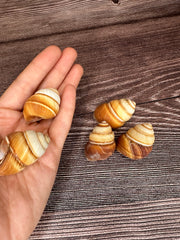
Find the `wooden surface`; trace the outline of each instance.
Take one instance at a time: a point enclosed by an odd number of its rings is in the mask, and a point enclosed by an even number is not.
[[[180,15],[180,0],[162,0],[158,1],[148,0],[122,0],[120,4],[113,4],[110,0],[94,1],[87,0],[37,1],[9,1],[1,0],[0,5],[0,28],[1,32],[0,43],[1,94],[39,51],[48,45],[55,44],[62,49],[68,46],[76,48],[78,55],[78,61],[84,68],[84,75],[78,88],[76,109],[71,130],[65,143],[56,180],[44,213],[38,225],[30,239],[131,239],[180,239]],[[138,104],[133,118],[120,129],[115,131],[116,137],[137,123],[146,122],[151,122],[154,127],[156,139],[152,153],[145,159],[138,161],[131,161],[116,152],[108,160],[97,162],[90,162],[85,159],[84,152],[84,146],[87,141],[89,133],[96,124],[92,114],[96,106],[103,102],[119,98],[131,98]]]
[[[41,225],[37,226],[36,232],[31,239],[84,239],[82,240],[91,239],[96,240],[123,239],[127,240],[144,239],[179,239],[179,233],[180,229],[179,220],[180,202],[179,200],[171,199],[171,201],[156,201],[127,204],[117,205],[119,204],[103,207],[98,207],[91,209],[54,212],[53,214],[45,213],[41,220]]]

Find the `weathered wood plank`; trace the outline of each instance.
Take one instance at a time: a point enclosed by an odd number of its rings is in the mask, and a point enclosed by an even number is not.
[[[0,5],[0,42],[4,42],[19,39],[29,38],[56,33],[66,32],[98,27],[113,24],[124,23],[152,18],[176,15],[180,13],[180,4],[179,0],[163,0],[159,1],[153,0],[136,0],[132,1],[126,0],[121,0],[119,5],[113,4],[111,0],[101,0],[95,1],[89,0],[59,1],[55,0],[48,2],[42,0],[32,1],[21,1],[17,0],[11,1],[1,0]]]
[[[50,44],[56,44],[62,47],[71,46],[76,48],[79,54],[79,61],[84,67],[85,73],[78,90],[77,99],[77,109],[79,113],[86,113],[92,111],[98,103],[114,98],[128,97],[133,99],[137,102],[145,102],[170,97],[174,97],[180,95],[180,83],[179,79],[180,67],[180,59],[179,55],[180,43],[180,24],[179,26],[180,17],[172,17],[172,18],[153,20],[141,23],[114,26],[80,32],[63,34],[5,44],[0,44],[0,50],[2,58],[0,60],[1,74],[0,78],[1,84],[1,94],[18,74],[34,56],[43,48]],[[96,91],[96,97],[93,96]],[[88,102],[87,99],[87,92],[88,94]]]
[[[90,209],[57,212],[55,213],[44,213],[39,224],[30,238],[30,240],[53,239],[81,239],[85,240],[112,239],[134,240],[137,239],[142,240],[149,239],[147,240],[160,239],[179,239],[180,235],[180,217],[179,213],[180,209],[180,199],[171,199],[167,200],[150,202],[144,202],[122,205],[117,205],[107,206]]]

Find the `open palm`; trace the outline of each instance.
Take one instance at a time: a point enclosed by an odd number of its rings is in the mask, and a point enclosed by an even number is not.
[[[0,177],[0,234],[2,239],[9,240],[22,240],[27,239],[37,224],[40,218],[46,204],[56,176],[61,153],[65,140],[70,128],[75,107],[76,89],[83,73],[82,67],[78,64],[74,64],[77,54],[73,48],[66,48],[62,53],[57,46],[49,46],[38,55],[32,61],[5,92],[0,99],[0,133],[2,137],[15,131],[22,131],[30,129],[48,134],[51,140],[47,150],[43,156],[34,164],[26,168],[20,173],[13,175]],[[22,112],[23,106],[27,98],[29,97],[38,89],[49,87],[55,88],[59,91],[61,98],[60,111],[54,120],[43,120],[39,123],[27,124],[24,120]]]

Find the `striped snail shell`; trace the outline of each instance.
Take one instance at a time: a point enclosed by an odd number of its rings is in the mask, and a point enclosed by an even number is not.
[[[127,121],[131,118],[135,110],[136,103],[133,101],[129,99],[121,99],[119,100],[113,100],[107,103],[104,103],[100,105],[95,109],[94,114],[94,118],[99,122],[104,121],[108,122],[111,126],[113,128],[117,128],[122,126]]]
[[[50,138],[46,135],[40,132],[37,132],[30,130],[23,132],[15,132],[10,134],[3,139],[0,145],[0,176],[9,175],[17,173],[21,171],[27,166],[32,164],[45,153],[46,150],[50,141]]]
[[[113,154],[114,151],[116,146],[114,138],[114,132],[113,132],[111,127],[107,122],[103,121],[96,126],[90,134],[89,136],[89,140],[85,147],[85,154],[88,160],[96,161],[97,160],[102,160],[106,159]]]
[[[146,157],[152,150],[152,146],[154,142],[155,138],[153,128],[151,124],[149,123],[142,123],[144,124],[139,124],[134,127],[129,129],[125,134],[123,134],[118,138],[117,143],[117,151],[118,151],[127,157],[133,159],[140,159]]]
[[[46,89],[41,89],[39,90],[33,95],[29,98],[27,100],[24,105],[23,114],[26,121],[31,123],[32,122],[38,121],[42,119],[49,119],[54,118],[57,114],[59,110],[60,98],[59,94],[57,90],[52,88],[48,88]]]

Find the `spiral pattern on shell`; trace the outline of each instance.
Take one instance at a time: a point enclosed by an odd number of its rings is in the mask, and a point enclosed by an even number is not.
[[[109,123],[110,124],[112,128],[117,128],[123,126],[125,122],[129,120],[132,116],[135,110],[136,104],[135,102],[129,99],[122,99],[118,100],[113,100],[108,103],[104,103],[100,105],[95,109],[94,114],[94,118],[99,122],[105,121]]]
[[[114,138],[114,132],[113,132],[111,127],[107,122],[103,121],[96,126],[90,134],[89,136],[89,140],[85,147],[85,154],[88,160],[96,161],[97,160],[102,160],[106,159],[113,154],[114,151],[116,146]]]
[[[54,118],[57,114],[59,110],[60,98],[59,94],[57,90],[52,88],[48,88],[46,89],[41,89],[39,90],[33,95],[29,98],[27,100],[24,105],[23,114],[26,121],[31,123],[32,122],[38,121],[42,119],[49,119]]]
[[[117,143],[117,151],[118,151],[127,157],[133,159],[140,159],[146,157],[152,150],[152,146],[154,142],[155,138],[153,128],[151,124],[149,123],[142,123],[144,124],[139,124],[134,127],[129,129],[127,132],[128,133],[123,134],[118,138]]]
[[[21,171],[27,166],[32,164],[45,153],[46,150],[50,141],[50,139],[47,135],[40,132],[37,132],[30,130],[23,132],[15,132],[10,134],[3,139],[0,145],[0,176],[9,175],[17,173]]]

